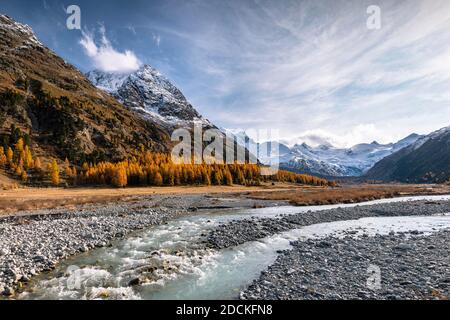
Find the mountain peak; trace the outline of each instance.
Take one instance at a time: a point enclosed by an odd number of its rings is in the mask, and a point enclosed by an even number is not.
[[[102,90],[111,93],[116,92],[118,89],[128,77],[129,73],[124,74],[120,73],[113,73],[105,72],[98,70],[93,70],[86,74],[87,78],[97,87]]]
[[[30,26],[15,21],[11,18],[9,16],[0,14],[0,30],[8,31],[14,33],[18,37],[24,41],[21,45],[31,45],[43,47],[43,45],[37,38],[34,32]]]
[[[297,143],[291,148],[286,151],[280,159],[281,166],[286,169],[292,170],[298,172],[324,176],[360,176],[369,170],[375,163],[397,151],[414,143],[420,136],[416,135],[411,135],[408,139],[406,138],[396,143],[384,144],[380,144],[376,141],[358,144],[350,148],[338,148],[331,146],[331,144],[323,144],[316,146],[312,146],[304,142],[301,144]]]
[[[138,71],[154,74],[161,77],[162,75],[158,70],[147,64],[146,64],[142,66],[141,67]]]
[[[0,130],[3,134],[12,125],[29,134],[30,141],[36,150],[45,150],[45,158],[67,158],[73,162],[109,160],[114,161],[123,159],[143,144],[159,151],[168,150],[167,142],[171,133],[157,124],[145,121],[112,98],[93,86],[79,70],[65,61],[48,48],[41,45],[30,27],[15,21],[4,15],[0,15],[0,88],[0,94],[13,95],[11,106],[0,102],[0,112],[4,118],[0,123]],[[59,139],[47,139],[48,135]]]
[[[201,120],[206,124],[210,125],[208,121],[203,119],[200,115],[187,100],[180,90],[167,78],[158,70],[149,65],[143,65],[137,71],[127,74],[121,74],[104,72],[96,70],[89,72],[87,75],[90,81],[97,87],[111,94],[126,106],[137,112],[144,118],[150,118],[162,124],[172,126],[182,124],[187,121]]]

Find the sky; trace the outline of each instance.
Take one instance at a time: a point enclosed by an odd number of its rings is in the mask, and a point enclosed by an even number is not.
[[[113,72],[131,72],[146,63],[158,69],[178,86],[199,112],[218,126],[235,130],[262,129],[277,130],[285,141],[318,144],[326,141],[340,147],[348,147],[357,143],[377,141],[381,143],[394,142],[412,133],[425,134],[450,125],[450,1],[444,0],[354,0],[281,0],[164,0],[160,1],[138,0],[119,1],[111,0],[86,1],[82,0],[0,0],[0,11],[33,28],[41,42],[84,72],[96,69]],[[81,30],[68,30],[66,7],[77,4],[81,10]],[[367,28],[374,15],[366,10],[373,4],[380,9],[380,29]]]

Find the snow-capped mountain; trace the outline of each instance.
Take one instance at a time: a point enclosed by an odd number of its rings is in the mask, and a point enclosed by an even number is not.
[[[5,133],[12,125],[29,134],[33,147],[42,150],[46,150],[44,158],[51,159],[67,159],[73,163],[85,162],[118,161],[127,157],[143,144],[155,151],[166,152],[171,148],[169,131],[153,123],[149,123],[105,93],[92,85],[90,81],[75,67],[57,55],[38,39],[32,28],[0,13],[0,96],[11,97],[7,103],[0,97],[0,133]],[[59,139],[48,139],[49,135]],[[89,112],[85,111],[88,104]]]
[[[434,139],[438,139],[449,133],[450,133],[450,125],[449,127],[445,127],[429,134],[430,135],[423,136],[414,143],[411,146],[412,149],[417,150],[427,142]]]
[[[130,74],[124,74],[108,73],[96,70],[88,73],[87,76],[95,86],[109,93],[129,108],[139,113],[144,117],[160,123],[164,125],[175,126],[183,125],[195,121],[199,121],[207,126],[211,126],[208,120],[202,118],[202,117],[187,100],[180,90],[158,71],[150,66],[146,65],[135,72]]]
[[[117,92],[119,88],[123,85],[125,81],[131,74],[112,73],[104,72],[98,70],[94,70],[87,73],[88,79],[98,88],[109,93],[113,94]]]
[[[293,171],[331,177],[350,176],[361,176],[374,166],[375,163],[388,156],[416,142],[421,136],[413,134],[395,143],[392,143],[383,145],[376,142],[368,144],[359,144],[349,148],[335,148],[329,144],[312,147],[305,143],[301,144],[297,144],[290,148],[285,144],[273,142],[267,142],[261,145],[260,149],[265,150],[269,150],[266,155],[259,154],[261,163],[275,162],[274,158],[279,158],[280,167]]]
[[[30,26],[15,21],[9,17],[5,15],[0,15],[0,30],[3,30],[3,32],[8,32],[13,33],[20,37],[23,41],[22,46],[17,48],[25,48],[31,46],[44,47],[42,43],[38,40],[35,34]]]
[[[235,140],[238,145],[248,147],[251,145],[257,145],[257,143],[251,138],[247,135],[245,131],[231,129],[223,128],[219,128],[219,130],[225,134],[228,137]]]

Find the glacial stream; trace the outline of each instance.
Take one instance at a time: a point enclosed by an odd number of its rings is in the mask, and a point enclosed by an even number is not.
[[[290,214],[341,207],[351,207],[357,204],[301,207],[276,207],[257,209],[232,209],[203,211],[171,221],[167,224],[153,227],[116,242],[110,247],[98,249],[74,257],[63,262],[53,271],[36,277],[18,299],[235,299],[239,297],[239,293],[276,259],[278,250],[289,249],[291,240],[315,239],[331,235],[340,236],[342,232],[352,230],[356,236],[364,234],[370,235],[413,230],[429,233],[450,227],[450,215],[442,215],[419,217],[390,217],[370,218],[318,224],[284,232],[258,241],[249,242],[233,248],[221,250],[205,249],[201,242],[202,236],[215,226],[226,221],[251,217],[271,217],[276,219],[280,214]],[[372,204],[398,201],[450,199],[450,196],[422,196],[416,197],[378,200],[365,203]]]

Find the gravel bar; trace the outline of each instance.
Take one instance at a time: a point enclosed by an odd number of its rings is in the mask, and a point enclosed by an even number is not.
[[[342,300],[370,299],[385,300],[450,299],[450,230],[446,229],[428,236],[403,233],[392,234],[383,236],[367,237],[357,239],[348,235],[343,238],[330,237],[317,241],[310,240],[294,242],[292,250],[281,252],[275,263],[262,273],[259,279],[255,281],[241,294],[240,298],[246,300],[260,299],[269,300]]]
[[[209,233],[206,238],[206,246],[216,249],[222,249],[237,246],[246,242],[261,239],[281,232],[299,228],[305,226],[321,223],[349,220],[355,220],[368,217],[421,216],[427,216],[437,214],[450,213],[450,201],[446,200],[441,200],[437,201],[419,201],[397,202],[367,205],[360,205],[353,207],[338,208],[318,211],[311,211],[290,215],[282,215],[276,219],[270,218],[259,218],[253,217],[248,219],[231,221],[224,224],[220,225]]]

